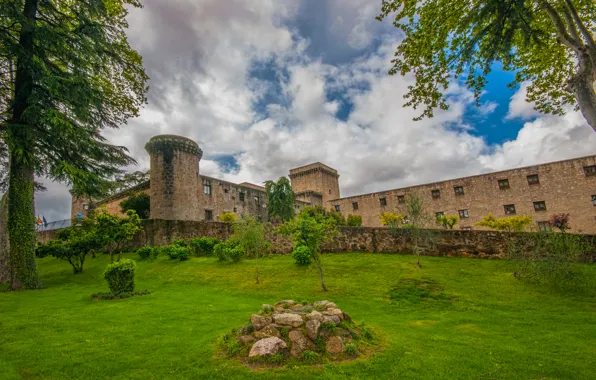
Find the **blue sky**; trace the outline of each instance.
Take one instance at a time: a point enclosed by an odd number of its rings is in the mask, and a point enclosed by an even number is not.
[[[525,87],[506,88],[513,76],[495,67],[481,100],[482,108],[476,108],[470,92],[455,84],[450,89],[450,110],[435,113],[435,118],[414,122],[417,111],[402,107],[403,97],[413,78],[387,75],[393,54],[401,38],[389,19],[382,23],[375,20],[381,1],[358,0],[172,0],[146,2],[144,9],[134,9],[129,16],[129,42],[141,55],[150,80],[149,102],[139,115],[118,131],[106,131],[105,135],[112,143],[127,146],[139,165],[129,170],[149,169],[149,158],[143,147],[149,138],[158,134],[178,134],[196,140],[205,152],[200,164],[200,173],[234,182],[260,183],[286,175],[291,168],[319,161],[337,169],[340,174],[341,193],[346,196],[574,157],[596,153],[596,136],[579,114],[571,110],[564,116],[540,115],[525,100]],[[70,214],[70,197],[64,184],[47,183],[49,191],[35,195],[37,211],[49,220],[68,218]]]

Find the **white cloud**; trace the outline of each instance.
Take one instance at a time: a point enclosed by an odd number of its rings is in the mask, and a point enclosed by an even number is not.
[[[512,119],[519,118],[523,120],[528,120],[542,115],[534,109],[534,103],[527,102],[526,99],[527,88],[530,83],[522,83],[520,87],[512,97],[509,106],[509,110],[506,119]]]

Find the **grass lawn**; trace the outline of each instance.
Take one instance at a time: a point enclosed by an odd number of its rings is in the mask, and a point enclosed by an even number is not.
[[[246,261],[234,264],[221,263],[213,258],[194,258],[187,262],[171,261],[161,257],[154,261],[138,261],[137,290],[150,289],[150,295],[121,300],[95,301],[88,297],[93,293],[108,290],[101,275],[109,260],[107,256],[87,260],[84,274],[74,275],[68,263],[51,258],[39,259],[38,268],[45,290],[0,293],[0,379],[200,379],[302,378],[345,379],[592,379],[596,378],[596,291],[580,294],[563,293],[522,283],[513,277],[511,265],[504,261],[422,257],[422,269],[414,268],[414,256],[349,253],[324,255],[323,262],[329,293],[321,292],[315,267],[301,268],[294,265],[290,256],[279,256],[261,259],[260,285],[254,284],[254,261]],[[272,303],[283,299],[318,300],[327,299],[335,302],[358,322],[363,321],[386,334],[386,348],[371,360],[329,364],[317,368],[305,367],[285,368],[256,372],[216,355],[215,343],[222,334],[239,327],[264,303]],[[596,265],[588,268],[596,276]]]

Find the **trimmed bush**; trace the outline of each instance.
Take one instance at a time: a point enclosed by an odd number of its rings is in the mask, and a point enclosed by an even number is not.
[[[136,267],[135,261],[128,259],[123,259],[117,262],[108,265],[104,273],[104,277],[108,283],[108,286],[112,294],[130,293],[134,292],[134,279]]]
[[[237,241],[231,240],[226,241],[215,245],[213,251],[217,258],[221,261],[230,261],[237,262],[243,257],[244,253],[242,249],[239,245]]]
[[[188,247],[188,243],[185,240],[181,239],[177,239],[179,240],[175,240],[172,245],[179,247]]]
[[[202,237],[198,238],[194,238],[189,240],[189,244],[192,250],[192,253],[196,256],[209,256],[213,255],[214,251],[214,246],[219,243],[219,239],[208,237]]]
[[[312,260],[312,256],[309,248],[306,246],[301,245],[294,248],[293,253],[292,251],[292,256],[295,261],[296,265],[306,266],[311,264]]]
[[[153,252],[154,248],[150,246],[145,246],[143,247],[142,247],[137,250],[137,254],[140,256],[141,260],[143,260],[148,259],[148,258],[153,256]]]
[[[348,226],[362,226],[362,217],[359,215],[357,215],[349,214],[347,218],[347,222],[346,222]]]
[[[180,261],[184,261],[189,259],[190,257],[190,250],[188,247],[174,246],[171,251],[171,255],[170,258],[175,259],[179,259]]]
[[[154,256],[162,255],[162,256],[166,255],[171,258],[172,258],[172,250],[174,246],[170,245],[163,245],[165,246],[161,246],[155,249],[157,252],[158,253]]]

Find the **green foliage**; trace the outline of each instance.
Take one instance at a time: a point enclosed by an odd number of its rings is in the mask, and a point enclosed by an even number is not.
[[[279,364],[283,362],[284,358],[284,357],[281,353],[277,353],[273,355],[267,357],[267,361],[270,363],[275,364]]]
[[[387,226],[398,227],[399,225],[405,218],[403,215],[401,215],[391,212],[385,212],[378,217],[380,221],[383,226]]]
[[[107,194],[112,195],[129,191],[132,188],[146,182],[150,180],[150,171],[141,172],[143,171],[135,171],[133,172],[117,175],[115,179],[111,181]],[[140,216],[141,214],[135,209]],[[150,199],[148,195],[146,199]],[[126,210],[122,211],[125,212]]]
[[[550,232],[538,232],[524,235],[510,241],[507,248],[506,257],[515,264],[515,277],[527,282],[544,285],[550,285],[561,288],[580,289],[586,284],[585,267],[577,262],[593,248],[579,235]]]
[[[596,104],[593,84],[596,73],[596,46],[594,42],[596,31],[593,21],[596,10],[596,3],[591,0],[541,1],[511,1],[493,0],[478,2],[462,0],[417,1],[401,0],[383,0],[380,20],[396,12],[393,25],[403,31],[405,38],[397,48],[389,74],[413,75],[416,81],[409,89],[405,106],[425,107],[420,117],[432,117],[434,108],[447,109],[448,105],[444,94],[450,84],[459,84],[463,78],[467,87],[472,90],[478,103],[494,63],[499,61],[505,70],[515,72],[515,79],[509,86],[514,87],[528,81],[527,100],[534,103],[537,110],[544,113],[562,114],[566,105],[578,105],[591,126],[596,129]]]
[[[219,243],[214,246],[213,251],[214,255],[221,261],[226,261],[237,262],[243,257],[244,253],[243,249],[239,245],[238,241],[232,239],[228,239],[227,241]]]
[[[214,246],[219,243],[219,240],[215,238],[205,237],[198,238],[194,238],[189,240],[189,244],[195,256],[209,256],[213,255]]]
[[[227,213],[223,213],[218,216],[219,220],[223,222],[236,222],[238,219],[236,213],[232,212],[225,212]]]
[[[362,225],[362,217],[359,215],[357,215],[349,214],[347,218],[346,224],[349,226],[355,226],[357,227]]]
[[[136,250],[136,252],[142,260],[148,259],[149,258],[153,256],[154,247],[149,246],[145,246],[140,248]]]
[[[346,220],[341,212],[332,211],[328,211],[330,212],[327,212],[327,215],[332,218],[335,219],[337,227],[338,226],[342,226],[346,225]]]
[[[301,353],[301,359],[306,362],[310,362],[317,361],[319,358],[319,354],[313,351],[307,350],[306,350]]]
[[[267,198],[268,214],[269,220],[271,221],[276,218],[278,218],[283,222],[289,221],[294,217],[295,195],[288,177],[280,177],[277,182],[269,180],[265,182],[265,189]]]
[[[426,209],[422,198],[414,193],[410,193],[405,197],[405,202],[401,207],[400,212],[406,215],[401,233],[406,235],[410,240],[412,244],[413,252],[417,257],[416,267],[421,268],[420,257],[423,253],[433,250],[436,245],[437,239],[436,232],[428,228],[431,223],[432,218]],[[396,224],[389,224],[390,229],[394,234],[398,233]]]
[[[292,252],[292,257],[297,265],[306,266],[310,265],[312,262],[312,255],[309,248],[306,246],[302,245],[294,248]]]
[[[452,230],[454,226],[458,223],[459,219],[457,215],[438,215],[436,219],[437,224],[443,227],[443,228]]]
[[[11,243],[10,247],[11,289],[41,287],[37,279],[34,254],[36,241],[34,218],[34,175],[71,184],[75,195],[102,196],[109,186],[110,178],[121,172],[120,168],[135,161],[128,156],[126,148],[108,143],[101,133],[104,128],[118,128],[130,118],[138,115],[139,108],[146,102],[145,98],[147,77],[142,66],[141,58],[129,45],[125,31],[128,26],[126,16],[130,7],[140,7],[137,0],[83,1],[44,1],[0,0],[2,15],[0,26],[0,124],[2,128],[1,144],[9,149],[0,159],[9,161],[9,178],[8,230]]]
[[[257,284],[259,283],[258,268],[258,261],[259,255],[264,248],[266,242],[265,237],[265,226],[254,218],[248,217],[244,217],[241,221],[233,225],[233,234],[232,239],[238,243],[238,247],[241,248],[245,256],[250,258],[255,257],[256,273],[255,279]]]
[[[229,356],[233,356],[239,354],[242,349],[242,345],[238,342],[234,340],[231,340],[227,345],[227,352]]]
[[[121,217],[109,214],[105,209],[101,209],[95,211],[93,216],[96,222],[96,226],[98,234],[98,238],[102,240],[102,245],[107,248],[113,263],[113,253],[119,252],[119,260],[121,257],[122,251],[131,241],[134,237],[142,228],[140,219],[134,210],[128,210],[125,217]]]
[[[360,354],[358,350],[356,345],[353,343],[347,343],[344,348],[344,351],[347,355],[355,357],[359,356]]]
[[[190,257],[190,250],[188,247],[184,246],[172,245],[171,248],[167,252],[170,258],[170,259],[184,261],[188,260]]]
[[[149,218],[150,212],[150,196],[144,192],[139,192],[141,193],[132,194],[125,200],[120,203],[120,206],[123,213],[125,213],[129,210],[134,210],[141,219],[145,219]]]
[[[185,240],[181,239],[176,239],[178,240],[174,240],[172,245],[179,247],[188,247],[188,243]]]
[[[103,275],[105,280],[108,282],[108,286],[112,294],[130,293],[134,291],[135,286],[134,281],[136,266],[135,261],[128,259],[124,259],[108,265]]]
[[[525,230],[532,222],[532,218],[528,216],[515,216],[500,218],[495,218],[492,214],[488,214],[479,222],[475,223],[475,225],[482,226],[501,231],[517,232],[521,232]]]
[[[296,217],[280,226],[277,231],[290,237],[294,243],[294,247],[303,246],[307,246],[318,269],[321,285],[323,291],[328,291],[323,281],[323,276],[321,262],[321,255],[319,249],[321,244],[337,235],[337,224],[336,219],[327,215],[319,209],[314,209],[306,206]]]

